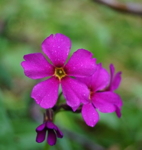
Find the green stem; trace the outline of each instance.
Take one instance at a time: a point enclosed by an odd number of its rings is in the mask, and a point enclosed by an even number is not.
[[[45,145],[43,150],[49,150],[50,149],[50,145],[46,142],[45,141]]]

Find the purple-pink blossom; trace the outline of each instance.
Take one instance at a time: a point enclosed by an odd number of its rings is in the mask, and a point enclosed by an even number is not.
[[[96,125],[96,124],[99,120],[99,115],[98,111],[99,111],[103,113],[111,113],[117,111],[117,109],[121,108],[122,104],[122,101],[119,95],[113,92],[113,90],[111,90],[105,91],[105,90],[108,86],[110,82],[110,76],[107,71],[103,68],[102,67],[100,63],[97,67],[97,69],[94,74],[90,77],[89,77],[82,79],[78,79],[80,80],[87,85],[87,86],[90,91],[90,96],[89,96],[87,101],[82,101],[83,104],[81,114],[82,112],[82,116],[87,125],[92,127]],[[117,84],[114,86],[116,87],[119,85]],[[111,82],[112,84],[112,81]]]
[[[25,62],[24,60],[21,64],[24,70],[25,75],[30,78],[33,79],[39,79],[43,78],[48,77],[48,78],[34,86],[32,90],[31,96],[36,102],[38,104],[43,108],[47,108],[45,109],[51,108],[56,104],[58,97],[59,85],[61,85],[63,94],[66,100],[68,105],[75,111],[78,107],[80,104],[80,100],[87,100],[89,95],[89,90],[86,85],[75,79],[77,78],[90,76],[95,72],[96,68],[96,59],[91,57],[94,55],[90,52],[84,49],[79,49],[75,52],[73,54],[67,62],[67,60],[70,50],[71,46],[71,42],[69,38],[62,34],[58,33],[54,35],[51,35],[44,40],[42,44],[42,50],[49,60],[48,61],[42,53],[36,53],[28,54],[24,56]]]

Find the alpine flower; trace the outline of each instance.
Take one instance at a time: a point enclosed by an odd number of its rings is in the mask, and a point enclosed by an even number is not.
[[[103,113],[110,113],[114,112],[123,105],[121,99],[118,94],[117,94],[110,90],[111,91],[105,91],[106,87],[107,88],[110,81],[110,77],[107,71],[103,68],[102,68],[101,64],[99,64],[96,71],[91,77],[87,77],[83,79],[78,79],[85,83],[90,91],[90,96],[89,96],[87,101],[82,101],[83,105],[81,110],[82,116],[87,125],[92,127],[96,125],[96,124],[99,120],[99,116],[98,111],[102,112]]]
[[[44,40],[42,44],[42,50],[44,53],[48,58],[47,60],[44,55],[41,53],[36,53],[28,54],[24,56],[25,62],[24,60],[21,64],[24,70],[25,75],[30,78],[33,79],[37,79],[46,78],[45,80],[39,83],[33,87],[31,94],[31,96],[41,107],[46,109],[51,108],[56,104],[58,97],[59,85],[61,85],[63,94],[66,100],[68,105],[75,111],[79,106],[80,104],[80,100],[83,99],[83,100],[88,99],[89,93],[89,91],[86,85],[75,79],[90,76],[95,72],[96,68],[96,59],[91,57],[94,55],[90,52],[84,49],[79,49],[75,52],[73,54],[67,62],[67,58],[69,54],[71,46],[71,42],[69,38],[62,34],[58,33],[54,35],[51,35]]]
[[[40,143],[44,141],[46,136],[46,133],[48,130],[47,143],[52,146],[56,144],[57,137],[60,138],[64,137],[63,136],[62,132],[60,130],[54,123],[50,121],[47,121],[37,127],[36,130],[37,133],[36,142]]]

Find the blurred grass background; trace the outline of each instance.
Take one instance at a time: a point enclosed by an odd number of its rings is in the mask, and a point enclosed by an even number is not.
[[[38,107],[34,105],[34,101],[30,97],[31,88],[38,82],[30,79],[24,76],[23,70],[20,64],[23,60],[23,55],[36,52],[41,52],[41,44],[44,39],[51,34],[60,33],[64,34],[72,40],[72,53],[79,48],[83,48],[91,51],[97,59],[97,63],[102,62],[104,67],[109,68],[109,64],[112,63],[115,65],[117,71],[122,71],[122,84],[117,92],[120,94],[123,100],[124,104],[122,111],[122,116],[119,120],[115,114],[100,114],[101,118],[98,124],[93,128],[86,126],[80,114],[76,115],[70,112],[64,112],[57,114],[55,122],[63,129],[64,134],[64,138],[58,141],[56,145],[50,149],[53,150],[88,150],[97,144],[108,150],[142,150],[142,18],[140,17],[127,14],[121,14],[110,9],[87,0],[18,0],[0,0],[0,150],[42,150],[45,143],[37,144],[35,141],[36,134],[35,129],[41,121]],[[125,2],[129,2],[129,0],[125,0]],[[137,2],[141,2],[141,0],[137,0]]]

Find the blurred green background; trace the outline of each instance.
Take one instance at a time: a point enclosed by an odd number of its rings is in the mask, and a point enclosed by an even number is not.
[[[119,120],[115,114],[100,114],[100,120],[94,128],[88,127],[84,122],[80,114],[74,114],[70,112],[62,112],[56,115],[55,123],[64,131],[64,138],[60,140],[59,138],[56,146],[50,148],[53,150],[98,150],[102,147],[108,150],[142,150],[142,17],[126,14],[119,13],[95,3],[90,0],[9,0],[0,0],[0,150],[43,150],[45,143],[38,144],[35,141],[36,134],[35,129],[42,121],[42,116],[38,107],[30,97],[30,93],[33,86],[38,82],[30,79],[24,76],[23,70],[20,64],[23,60],[23,55],[36,52],[41,52],[41,44],[44,39],[51,34],[60,33],[64,34],[72,39],[72,49],[71,53],[80,48],[83,48],[91,51],[97,59],[97,63],[102,62],[103,66],[109,70],[109,64],[112,63],[115,65],[117,71],[122,71],[122,83],[117,93],[119,93],[123,99],[124,105],[122,111],[122,116]],[[125,2],[130,2],[130,0],[125,0]],[[141,0],[137,0],[137,2],[141,2]]]

